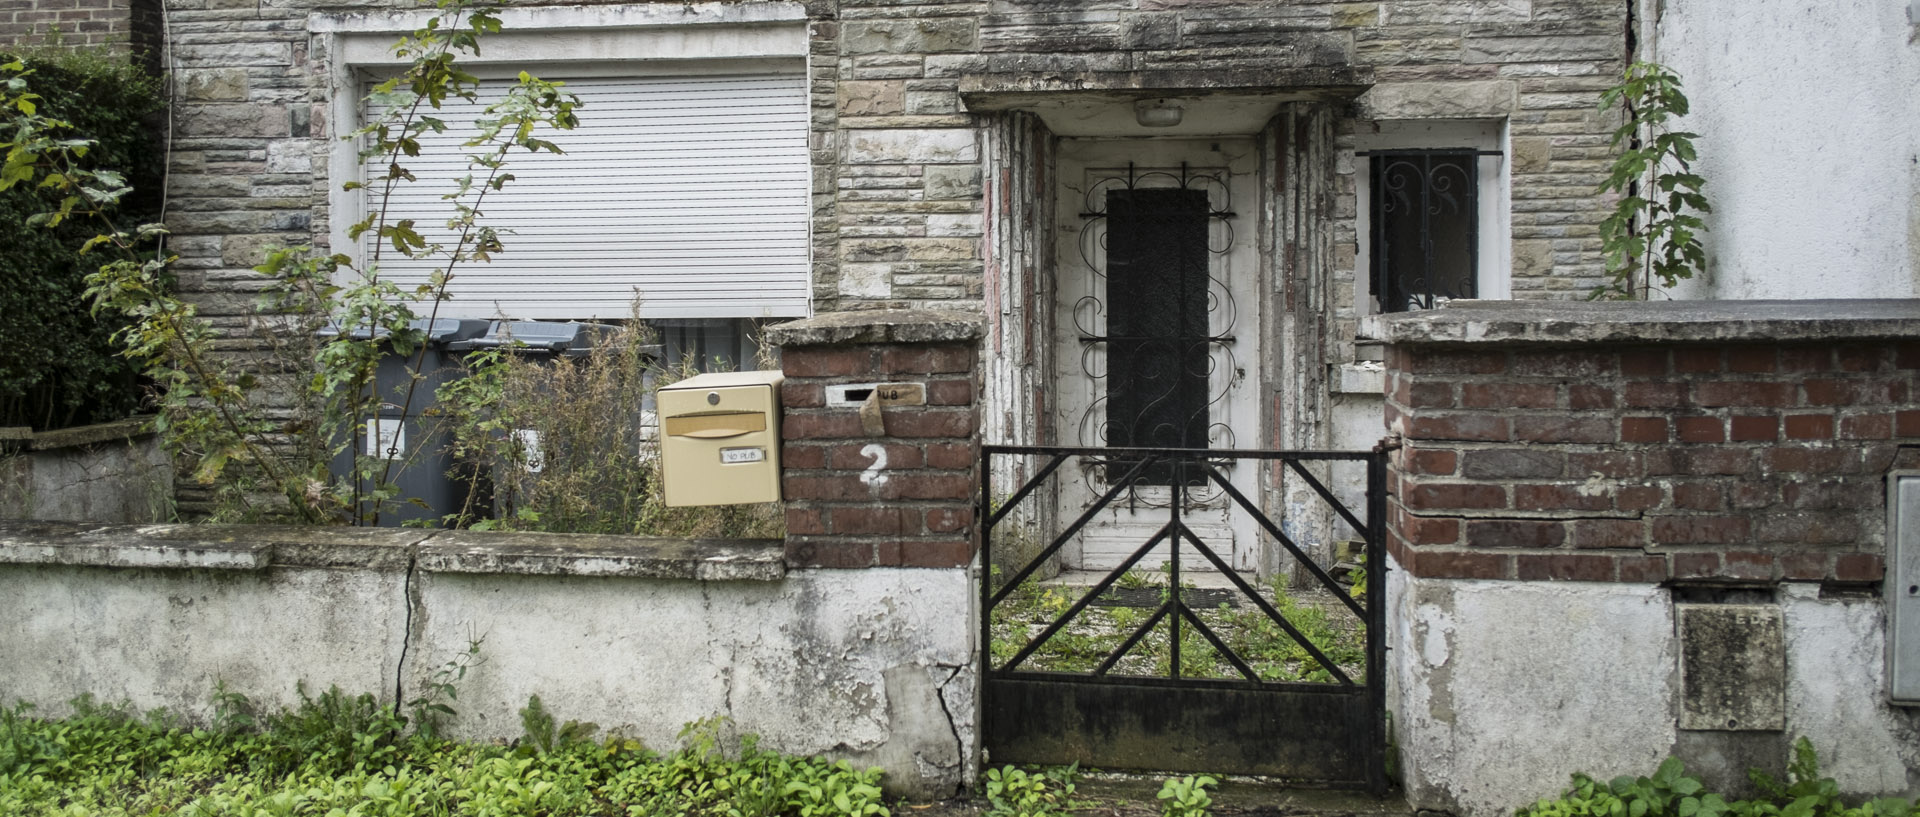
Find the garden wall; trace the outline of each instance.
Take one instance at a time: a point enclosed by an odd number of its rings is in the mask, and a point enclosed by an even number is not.
[[[691,540],[527,533],[307,527],[0,523],[0,701],[26,700],[57,716],[75,694],[207,716],[217,682],[269,705],[296,705],[298,683],[316,694],[331,685],[403,703],[420,695],[438,671],[480,641],[479,661],[459,683],[454,736],[509,740],[522,734],[518,712],[535,693],[557,718],[589,721],[661,749],[673,748],[683,724],[724,715],[735,733],[758,732],[765,748],[885,767],[890,792],[925,797],[949,796],[977,777],[972,516],[977,318],[941,313],[869,313],[867,317],[799,322],[780,329],[789,388],[785,483],[790,502],[788,540]],[[878,381],[923,383],[929,399],[868,410],[826,403],[827,387]]]
[[[1920,789],[1920,711],[1887,703],[1887,474],[1913,465],[1920,434],[1920,303],[1909,301],[1538,303],[1469,302],[1385,321],[1389,442],[1397,443],[1389,483],[1391,693],[1403,780],[1416,806],[1489,814],[1551,793],[1576,768],[1600,777],[1645,772],[1671,752],[1724,787],[1743,788],[1747,767],[1779,769],[1795,736],[1809,736],[1843,789],[1862,794]]]
[[[134,523],[163,521],[171,515],[174,467],[155,434],[145,429],[149,418],[137,417],[115,422],[40,432],[21,427],[0,428],[0,519]]]

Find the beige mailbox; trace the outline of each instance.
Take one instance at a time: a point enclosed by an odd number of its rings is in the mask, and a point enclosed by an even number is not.
[[[781,495],[779,407],[778,393],[783,377],[779,370],[702,374],[661,388],[657,393],[665,503],[669,506],[720,505],[779,501]]]

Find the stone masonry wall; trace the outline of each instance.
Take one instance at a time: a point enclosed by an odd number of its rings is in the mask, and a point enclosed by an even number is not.
[[[1388,349],[1388,428],[1399,444],[1390,481],[1391,553],[1413,575],[1431,578],[1664,582],[1671,579],[1744,582],[1809,581],[1866,584],[1881,581],[1885,567],[1885,474],[1908,461],[1920,432],[1920,342],[1873,337],[1793,335],[1774,340],[1735,331],[1712,337],[1663,338],[1654,312],[1652,330],[1601,343],[1397,343]]]
[[[1517,296],[1530,297],[1581,291],[1600,271],[1594,229],[1604,203],[1591,194],[1601,172],[1606,118],[1592,112],[1598,91],[1622,65],[1624,0],[1398,0],[1366,4],[1270,0],[1192,5],[1149,0],[1084,4],[1042,0],[922,2],[810,1],[815,184],[814,240],[815,296],[819,311],[977,302],[982,296],[981,114],[967,113],[957,92],[964,75],[1012,74],[1077,88],[1125,87],[1147,75],[1199,93],[1287,70],[1354,68],[1388,90],[1366,116],[1512,116]],[[170,216],[184,289],[197,295],[205,314],[230,324],[250,311],[257,278],[250,269],[272,243],[328,244],[327,193],[341,181],[326,178],[326,151],[337,136],[327,121],[328,81],[324,40],[306,32],[306,17],[323,6],[301,0],[267,6],[176,2],[170,12],[179,91]],[[1350,173],[1337,194],[1343,219],[1353,217]],[[414,8],[412,3],[384,0],[362,6],[367,10]]]
[[[977,396],[980,391],[977,348],[982,329],[977,316],[936,310],[845,313],[786,324],[769,330],[769,341],[782,346],[782,474],[787,526],[786,559],[791,567],[966,567],[975,553],[974,515],[979,449]],[[878,405],[867,408],[829,405],[831,385],[916,384],[924,389],[924,405]]]

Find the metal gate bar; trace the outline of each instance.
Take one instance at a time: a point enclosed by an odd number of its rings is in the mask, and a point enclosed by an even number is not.
[[[993,762],[1068,763],[1114,768],[1277,775],[1301,783],[1385,792],[1384,661],[1384,452],[1087,448],[983,445],[979,518],[982,523],[981,639],[984,737]],[[1260,530],[1292,554],[1320,586],[1334,593],[1365,630],[1364,671],[1358,680],[1344,671],[1195,533],[1183,520],[1188,489],[1216,485],[1237,511],[1248,514]],[[1167,522],[999,667],[993,656],[993,612],[1100,514],[1156,467],[1173,473]],[[1226,478],[1219,465],[1230,460],[1279,461],[1364,540],[1368,594],[1356,601],[1287,534]],[[1266,680],[1190,607],[1181,589],[1182,545],[1191,547],[1333,679],[1330,683]],[[1165,600],[1090,672],[1067,672],[1021,667],[1162,544],[1170,548]],[[992,576],[994,530],[1076,457],[1095,464],[1089,471],[1110,475],[1125,470],[1091,503],[997,589]],[[1357,461],[1367,466],[1364,520],[1307,469],[1308,464]],[[1191,627],[1239,678],[1183,678],[1180,651],[1182,626]],[[1165,676],[1115,675],[1112,670],[1164,622],[1168,626],[1168,664]],[[1045,457],[1045,463],[997,508],[991,507],[995,456]]]

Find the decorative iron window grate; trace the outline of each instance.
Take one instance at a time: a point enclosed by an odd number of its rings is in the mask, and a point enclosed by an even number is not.
[[[1468,149],[1374,151],[1361,154],[1370,157],[1370,270],[1379,311],[1390,312],[1430,309],[1450,298],[1475,298],[1478,238],[1478,157],[1498,153]]]

